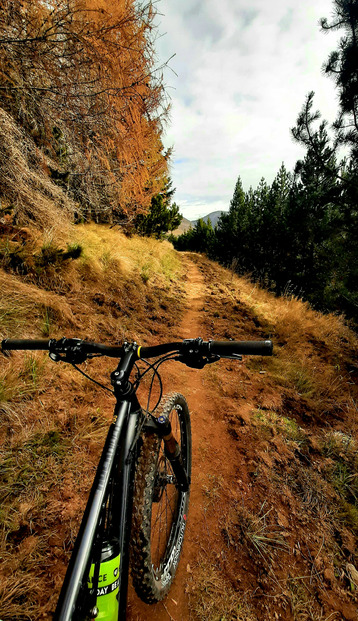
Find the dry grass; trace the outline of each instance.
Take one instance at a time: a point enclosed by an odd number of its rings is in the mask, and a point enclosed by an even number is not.
[[[293,296],[283,297],[277,297],[261,288],[244,277],[233,275],[227,270],[210,261],[206,261],[207,272],[212,271],[212,287],[217,293],[236,304],[242,305],[249,315],[254,317],[259,325],[270,334],[279,336],[280,342],[275,344],[283,347],[287,346],[298,351],[303,349],[303,342],[306,348],[312,346],[322,348],[326,347],[331,354],[342,355],[342,349],[354,348],[357,344],[357,336],[346,324],[343,317],[331,314],[324,315],[310,308],[309,304]]]
[[[89,382],[70,368],[52,365],[41,353],[37,354],[37,366],[21,361],[20,352],[7,364],[17,370],[17,383],[6,378],[6,388],[15,392],[10,405],[2,402],[1,449],[2,474],[0,484],[1,514],[2,529],[0,539],[1,572],[0,609],[3,620],[51,618],[58,590],[63,577],[69,549],[73,545],[82,513],[111,415],[112,402],[89,389]],[[32,576],[36,576],[35,588],[24,592],[23,584],[32,585]],[[42,600],[43,593],[51,594],[45,604]],[[26,392],[19,393],[26,379]],[[32,399],[28,401],[29,387]],[[37,367],[41,368],[42,374],[37,372]]]
[[[100,278],[104,275],[107,280],[126,279],[141,280],[145,283],[158,285],[169,286],[172,281],[178,281],[182,274],[182,269],[180,257],[174,250],[171,244],[164,242],[159,243],[153,239],[134,236],[129,238],[115,228],[111,229],[104,226],[91,224],[77,226],[72,229],[71,242],[78,242],[84,249],[82,261],[86,266],[90,265],[90,270]]]
[[[258,318],[266,323],[270,323],[281,339],[287,339],[291,345],[302,345],[302,337],[314,338],[317,344],[325,345],[334,350],[346,342],[353,344],[357,341],[355,335],[346,325],[343,317],[330,314],[324,315],[311,309],[308,303],[294,297],[276,297],[272,294],[259,288],[243,278],[236,277],[241,300],[253,310]]]
[[[206,376],[209,387],[220,397],[220,408],[235,448],[230,457],[237,466],[237,486],[233,483],[232,497],[223,508],[223,516],[218,518],[222,529],[222,544],[239,576],[241,589],[245,592],[256,591],[256,597],[265,601],[265,612],[253,600],[253,609],[258,618],[313,621],[356,617],[357,592],[353,591],[346,574],[347,559],[357,569],[358,498],[357,477],[358,416],[357,363],[358,338],[341,317],[317,313],[299,299],[292,297],[277,298],[249,282],[198,256],[196,261],[207,283],[207,295],[203,306],[206,335],[219,339],[250,340],[271,338],[274,343],[274,357],[264,359],[244,357],[242,364],[223,363],[211,367]]]
[[[282,297],[278,298],[242,277],[237,276],[209,261],[205,261],[203,269],[208,281],[207,314],[208,325],[210,319],[214,338],[254,339],[271,338],[274,343],[274,354],[272,358],[262,359],[251,358],[245,363],[248,369],[267,373],[265,387],[268,379],[271,386],[305,404],[317,418],[324,417],[328,411],[350,412],[346,419],[354,415],[355,406],[349,394],[349,382],[348,369],[357,367],[355,353],[358,348],[358,336],[344,323],[344,318],[334,315],[324,315],[311,309],[308,304],[294,297]]]
[[[189,604],[190,612],[197,621],[257,621],[257,617],[246,598],[244,593],[236,591],[230,582],[220,570],[220,567],[208,559],[207,555],[199,555],[198,564],[193,568],[192,583],[189,589]]]
[[[229,514],[225,516],[223,529],[223,533],[228,545],[237,548],[241,543],[250,550],[252,554],[259,557],[263,563],[271,562],[273,553],[278,550],[284,552],[289,552],[289,547],[283,535],[283,529],[272,523],[271,514],[272,508],[267,508],[267,502],[264,501],[256,514],[251,511],[243,504],[236,504],[233,510]]]
[[[309,588],[305,585],[305,581],[301,579],[289,579],[287,583],[287,599],[289,603],[292,615],[293,621],[339,621],[339,613],[332,613],[327,615],[323,612],[322,607],[320,611],[315,598],[311,593]]]
[[[0,108],[0,151],[2,155],[0,167],[0,178],[2,199],[8,210],[12,210],[16,223],[23,225],[34,224],[41,229],[51,231],[53,235],[68,228],[68,222],[78,208],[61,189],[52,182],[46,173],[47,166],[50,162],[38,151],[32,141],[4,110]]]
[[[65,297],[49,291],[42,290],[34,285],[25,282],[20,278],[0,270],[0,312],[1,332],[3,337],[34,337],[42,336],[43,322],[48,322],[50,315],[54,323],[59,322],[63,327],[76,325],[76,321],[69,303]]]
[[[137,237],[129,239],[116,229],[97,225],[78,225],[68,229],[55,238],[48,232],[29,241],[29,262],[45,247],[64,248],[78,244],[82,249],[81,257],[45,270],[40,278],[30,273],[22,277],[9,272],[0,271],[0,327],[3,336],[57,336],[65,327],[67,334],[80,329],[83,336],[93,339],[98,330],[112,336],[117,341],[122,341],[126,338],[137,338],[142,331],[143,315],[159,319],[169,310],[169,299],[177,296],[182,288],[183,269],[179,257],[168,242],[159,243],[153,240]]]

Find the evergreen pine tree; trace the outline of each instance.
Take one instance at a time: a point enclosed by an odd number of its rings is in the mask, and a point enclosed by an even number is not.
[[[291,278],[288,268],[288,264],[292,250],[292,242],[291,237],[287,229],[287,215],[289,203],[292,191],[292,176],[286,169],[283,162],[269,191],[264,217],[263,226],[263,238],[265,246],[265,267],[270,287],[279,293],[283,292]]]
[[[245,270],[245,260],[247,244],[247,238],[249,227],[249,214],[245,194],[240,177],[239,177],[236,183],[233,196],[228,213],[223,213],[220,217],[216,229],[216,235],[214,251],[215,255],[223,264],[227,265],[231,264],[232,260],[236,259],[243,271]]]
[[[166,202],[164,194],[158,194],[152,198],[149,212],[145,215],[138,215],[135,222],[135,227],[138,233],[145,236],[153,236],[159,239],[166,233],[175,229],[180,225],[183,216],[179,212],[179,207],[174,203],[171,205]]]
[[[339,114],[334,127],[336,135],[336,141],[338,145],[348,145],[351,149],[351,156],[356,167],[358,160],[358,0],[334,0],[334,15],[330,25],[325,17],[321,21],[322,31],[343,30],[344,34],[339,43],[338,50],[333,51],[324,67],[325,72],[334,79],[339,95]]]
[[[295,188],[288,215],[288,228],[292,236],[293,251],[291,266],[292,279],[303,293],[313,302],[321,306],[327,286],[331,282],[338,258],[336,254],[337,248],[336,240],[340,237],[341,225],[340,199],[341,187],[339,180],[339,171],[334,150],[327,132],[327,124],[323,121],[317,130],[312,125],[319,117],[319,113],[311,113],[313,99],[310,93],[303,111],[299,116],[296,127],[293,131],[294,136],[308,138],[308,148],[305,158],[297,163],[295,169]]]

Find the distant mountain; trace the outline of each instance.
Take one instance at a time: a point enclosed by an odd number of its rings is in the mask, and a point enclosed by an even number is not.
[[[198,220],[191,221],[183,217],[182,221],[180,225],[177,229],[173,231],[173,234],[177,236],[182,234],[190,229],[194,227]],[[218,221],[222,213],[227,213],[223,211],[214,211],[203,217],[201,219],[208,223],[209,218],[214,228]]]
[[[173,235],[177,236],[182,234],[188,230],[193,226],[191,221],[184,217],[183,218],[179,227],[173,231],[172,232]]]
[[[200,219],[204,220],[206,223],[210,219],[212,226],[215,227],[221,215],[226,212],[220,211],[214,211],[205,216]],[[192,226],[195,226],[197,220],[191,222]]]

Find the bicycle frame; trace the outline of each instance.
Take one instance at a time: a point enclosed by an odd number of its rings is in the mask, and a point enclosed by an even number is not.
[[[144,416],[134,392],[127,397],[116,394],[117,401],[114,412],[114,418],[108,433],[74,548],[67,571],[54,617],[55,621],[79,621],[81,614],[88,615],[88,604],[89,600],[87,582],[91,564],[95,563],[99,566],[101,551],[101,541],[97,542],[101,523],[101,518],[108,498],[109,486],[112,478],[117,477],[115,482],[117,506],[112,507],[114,512],[114,522],[118,524],[116,536],[119,543],[119,553],[118,580],[119,590],[118,619],[125,619],[128,582],[130,523],[134,478],[134,465],[136,454],[136,445]],[[133,356],[130,351],[120,362],[116,371],[112,376],[116,374],[124,379],[123,386],[134,364]],[[119,462],[119,473],[113,471]],[[80,600],[85,598],[85,611]],[[91,602],[96,602],[96,592]],[[116,617],[110,616],[110,621]]]
[[[138,442],[144,429],[143,442],[144,447],[149,435],[155,433],[164,443],[164,458],[169,461],[173,475],[169,477],[182,495],[189,491],[191,458],[188,451],[184,463],[179,445],[172,432],[170,420],[165,415],[149,416],[141,408],[136,395],[136,387],[145,373],[138,373],[135,386],[130,383],[130,375],[137,360],[156,357],[162,357],[153,365],[148,365],[158,376],[157,368],[165,360],[178,360],[190,367],[199,369],[223,357],[237,359],[243,354],[254,355],[272,355],[272,341],[204,341],[200,338],[168,343],[150,347],[138,347],[136,343],[125,343],[121,346],[107,346],[78,339],[63,338],[59,340],[5,339],[2,343],[2,351],[15,350],[48,350],[52,360],[68,362],[76,366],[94,355],[104,355],[120,359],[117,368],[110,376],[116,399],[113,421],[109,430],[67,571],[54,617],[55,621],[89,621],[97,618],[101,621],[117,621],[125,618],[128,586],[129,552],[135,469],[138,452],[143,449]],[[147,553],[147,548],[134,547],[141,565],[136,568],[140,581],[149,566],[150,574],[145,574],[151,585],[142,590],[138,581],[135,587],[140,597],[149,603],[154,603],[166,595],[170,586],[169,571],[173,569],[173,578],[179,557],[183,532],[185,516],[177,515],[180,519],[173,523],[179,528],[171,544],[167,565],[159,581],[153,571],[152,558]],[[134,522],[138,532],[149,542],[151,534],[140,529],[139,522],[143,515],[135,514]],[[188,407],[183,396],[175,395],[181,398],[186,408],[186,443],[190,435],[190,423]],[[154,487],[148,484],[145,492],[150,494],[153,502]],[[136,496],[140,505],[144,496]],[[139,462],[143,472],[142,453]],[[145,506],[151,501],[147,495]],[[160,582],[161,593],[156,585]],[[171,558],[176,550],[178,556]]]

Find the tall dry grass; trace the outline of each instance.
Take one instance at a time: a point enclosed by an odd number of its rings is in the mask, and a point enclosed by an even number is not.
[[[12,211],[14,221],[21,226],[31,224],[41,229],[51,231],[54,235],[57,231],[67,229],[75,211],[79,212],[79,207],[57,186],[52,182],[48,175],[48,167],[51,163],[50,159],[37,149],[31,138],[18,126],[10,115],[0,108],[0,195],[3,206]]]
[[[344,411],[354,409],[349,394],[347,369],[356,367],[356,353],[358,349],[358,337],[342,316],[331,314],[323,314],[311,308],[309,304],[293,296],[278,297],[251,282],[247,278],[234,275],[212,262],[205,260],[204,268],[210,281],[209,290],[213,300],[225,300],[225,313],[220,313],[217,307],[214,313],[214,325],[220,325],[220,318],[224,328],[222,336],[240,339],[253,338],[271,338],[274,343],[274,357],[262,360],[252,359],[247,363],[250,369],[270,372],[270,383],[283,387],[315,410],[320,410],[323,416],[326,408]]]

